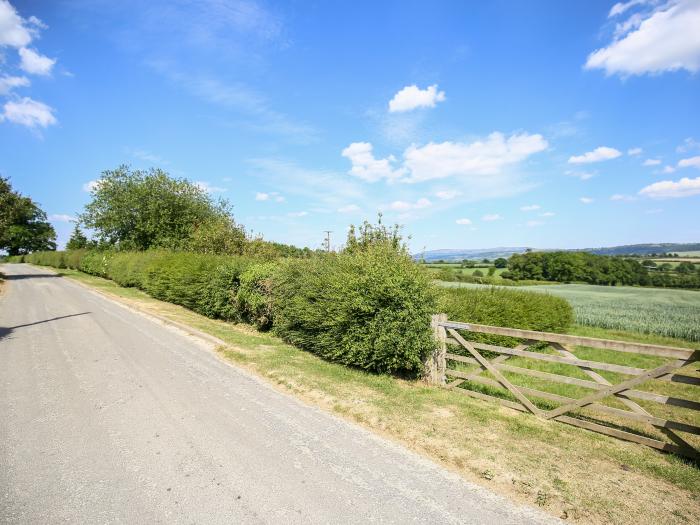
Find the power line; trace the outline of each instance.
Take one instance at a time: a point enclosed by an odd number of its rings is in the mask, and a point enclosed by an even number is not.
[[[329,230],[327,230],[325,231],[326,235],[326,238],[325,242],[327,251],[329,252],[331,251],[330,234],[333,232]]]

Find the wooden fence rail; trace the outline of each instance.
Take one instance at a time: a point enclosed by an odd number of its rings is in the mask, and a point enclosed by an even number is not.
[[[541,419],[557,421],[689,457],[700,458],[698,448],[677,432],[700,435],[700,426],[693,424],[698,418],[682,421],[654,415],[638,404],[637,400],[700,412],[700,403],[694,387],[700,386],[698,370],[689,366],[700,360],[700,351],[666,346],[635,343],[448,321],[446,314],[437,314],[431,319],[437,347],[426,363],[426,377],[431,382],[475,398],[491,400],[520,411],[528,412]],[[615,363],[579,358],[575,355],[576,347],[651,356],[656,367],[643,368]],[[570,385],[593,391],[577,398],[521,385],[516,379],[525,376],[545,382]],[[685,385],[684,392],[691,391],[693,400],[671,395],[639,389],[642,385],[649,386],[652,381],[679,383]],[[519,343],[513,348],[475,341],[471,336],[464,337],[459,333],[486,334],[514,338]],[[658,439],[642,428],[630,428],[626,420],[643,426],[649,425],[664,434],[671,442]],[[550,371],[529,368],[526,359],[552,365]],[[569,367],[564,370],[581,370],[589,380],[560,373],[562,365]],[[613,397],[628,409],[623,409],[603,403]],[[582,413],[585,409],[608,419],[596,420],[597,416]],[[469,371],[459,370],[465,365],[473,365]],[[488,389],[475,390],[473,385],[482,385]],[[448,345],[457,348],[456,352],[447,352]],[[517,363],[506,363],[514,357],[519,359]],[[607,373],[606,378],[597,371]],[[543,409],[543,399],[548,407]]]

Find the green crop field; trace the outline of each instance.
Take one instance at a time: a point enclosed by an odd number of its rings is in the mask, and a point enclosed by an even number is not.
[[[578,324],[618,330],[632,331],[686,339],[692,341],[700,341],[700,291],[631,287],[612,287],[577,284],[562,284],[560,285],[541,285],[529,286],[526,290],[547,293],[568,299],[574,309]],[[447,286],[483,286],[463,283],[441,283]]]

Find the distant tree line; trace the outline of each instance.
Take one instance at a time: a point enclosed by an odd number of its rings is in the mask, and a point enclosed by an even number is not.
[[[508,271],[502,277],[518,280],[539,280],[561,282],[580,282],[601,285],[630,285],[687,288],[700,288],[700,269],[688,261],[679,265],[674,271],[650,271],[650,267],[634,259],[611,256],[596,255],[585,252],[575,252],[555,251],[553,252],[534,252],[512,255],[508,262]]]

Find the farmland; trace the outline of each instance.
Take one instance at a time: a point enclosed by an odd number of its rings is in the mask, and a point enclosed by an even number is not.
[[[535,285],[527,287],[527,290],[550,294],[567,299],[573,307],[577,324],[616,330],[631,331],[685,339],[692,341],[700,341],[700,292],[688,290],[645,288],[620,286],[616,287],[576,284],[561,284],[559,285]],[[445,286],[482,286],[466,283],[441,283]]]

